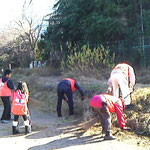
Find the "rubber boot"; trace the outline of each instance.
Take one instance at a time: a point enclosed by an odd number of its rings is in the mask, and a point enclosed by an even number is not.
[[[29,120],[25,120],[27,121],[24,121],[25,127],[25,134],[27,134],[31,132],[31,125],[29,124]]]
[[[31,133],[31,126],[25,126],[25,134]]]
[[[58,114],[58,117],[62,117],[62,115],[60,114]]]
[[[12,131],[13,135],[18,134],[19,134],[19,131],[16,126],[12,126]]]
[[[104,135],[104,140],[114,140],[118,138],[114,136],[113,136],[110,131],[107,131],[105,137]]]
[[[13,121],[12,124],[12,131],[13,135],[20,133],[19,132],[18,126],[18,122],[17,121]]]

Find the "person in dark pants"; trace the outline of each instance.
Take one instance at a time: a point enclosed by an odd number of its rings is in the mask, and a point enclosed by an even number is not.
[[[101,95],[97,95],[93,96],[90,102],[90,106],[92,107],[93,111],[97,112],[102,126],[102,133],[104,133],[105,134],[104,139],[107,140],[111,140],[118,139],[112,135],[111,132],[111,113],[116,112],[119,124],[120,124],[121,129],[126,130],[130,130],[130,128],[126,127],[126,123],[124,115],[124,108],[125,110],[124,100],[113,96],[108,94],[99,94]]]
[[[14,88],[14,85],[11,79],[10,80],[12,72],[10,69],[7,69],[6,71],[5,69],[4,76],[1,77],[0,82],[0,95],[4,106],[4,110],[1,118],[1,122],[4,123],[8,123],[11,118],[11,107],[10,100],[11,92]]]
[[[74,115],[73,97],[73,92],[74,92],[78,89],[80,93],[82,98],[81,99],[82,102],[84,99],[84,93],[82,89],[79,85],[75,79],[70,78],[66,78],[62,80],[58,85],[57,93],[58,93],[57,111],[58,117],[62,117],[61,109],[62,105],[62,100],[63,98],[66,102],[67,101],[69,108],[69,115]],[[67,95],[67,99],[66,97]]]

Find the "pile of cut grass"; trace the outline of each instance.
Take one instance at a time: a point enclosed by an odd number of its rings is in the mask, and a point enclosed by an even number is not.
[[[150,87],[146,87],[148,88],[140,88],[136,89],[132,95],[132,101],[133,105],[130,110],[125,112],[126,114],[127,121],[127,125],[131,127],[136,132],[140,134],[150,136]]]
[[[128,128],[129,127],[131,127],[132,130],[138,134],[146,136],[150,136],[150,87],[145,87],[143,88],[137,88],[132,94],[132,104],[133,104],[131,108],[130,109],[125,111],[125,116]],[[89,120],[95,116],[94,112],[88,107],[86,106],[84,109],[84,121],[88,121]],[[116,114],[112,114],[112,123],[113,127],[119,127]],[[88,132],[96,133],[95,134],[100,132],[101,128],[98,127],[97,129],[97,131],[95,127],[94,128],[90,128],[92,129]],[[90,102],[90,99],[89,100]],[[97,127],[97,124],[96,125]]]

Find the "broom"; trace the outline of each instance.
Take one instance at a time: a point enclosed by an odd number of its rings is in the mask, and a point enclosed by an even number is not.
[[[80,124],[79,123],[79,127],[85,129],[86,131],[96,124],[99,120],[98,117],[97,117],[90,119],[90,120]]]

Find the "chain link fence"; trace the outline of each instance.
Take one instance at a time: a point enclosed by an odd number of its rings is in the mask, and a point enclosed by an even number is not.
[[[133,40],[126,40],[103,44],[105,48],[109,48],[111,52],[111,53],[115,53],[115,63],[123,62],[127,62],[133,65],[141,67],[146,67],[150,66],[150,37],[144,37]]]

